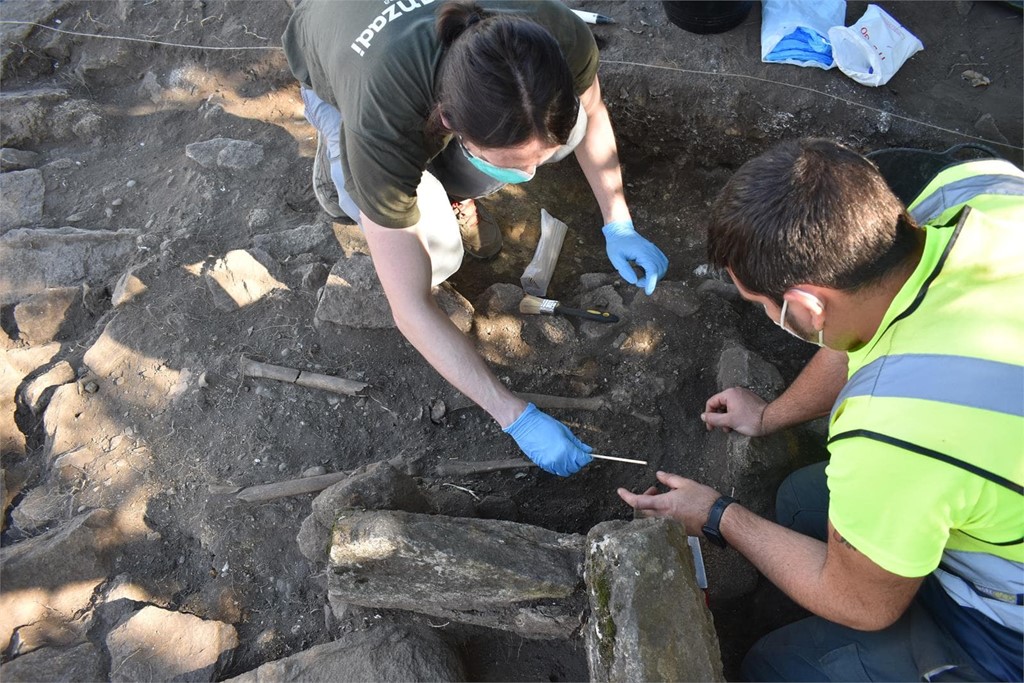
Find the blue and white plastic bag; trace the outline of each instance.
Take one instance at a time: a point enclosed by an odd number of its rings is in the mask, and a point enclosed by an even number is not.
[[[876,87],[887,83],[908,58],[924,48],[921,41],[881,8],[870,4],[864,15],[851,27],[835,26],[827,32],[832,43],[836,64],[842,72],[860,84]]]
[[[761,58],[763,62],[815,67],[827,70],[835,66],[831,42],[828,37],[829,29],[837,26],[841,27],[845,25],[846,0],[764,0],[762,7]]]

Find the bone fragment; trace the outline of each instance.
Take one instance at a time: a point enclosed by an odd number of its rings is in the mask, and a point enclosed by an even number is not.
[[[240,359],[240,368],[243,375],[250,377],[271,379],[288,383],[292,383],[309,388],[320,389],[340,394],[352,396],[359,395],[361,391],[367,387],[367,383],[279,366],[258,362],[243,356]]]

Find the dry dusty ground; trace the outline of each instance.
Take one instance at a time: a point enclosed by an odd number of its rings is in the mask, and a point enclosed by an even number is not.
[[[319,285],[336,261],[366,248],[353,225],[327,223],[311,192],[312,130],[302,117],[297,88],[279,51],[189,49],[153,43],[106,40],[5,24],[3,91],[57,87],[80,103],[67,121],[47,120],[3,145],[37,152],[46,185],[42,217],[32,228],[138,229],[138,246],[116,271],[134,270],[148,290],[115,309],[109,301],[116,275],[93,283],[84,313],[63,329],[56,360],[68,360],[80,378],[54,398],[44,418],[19,409],[17,421],[27,452],[3,454],[10,481],[22,481],[4,544],[16,543],[88,507],[118,509],[129,539],[116,557],[116,571],[146,589],[153,603],[236,625],[242,643],[227,676],[323,642],[374,614],[325,619],[323,582],[296,548],[295,535],[311,504],[309,495],[254,506],[218,497],[219,488],[294,479],[313,466],[339,472],[398,455],[416,466],[442,513],[493,515],[576,534],[629,512],[613,493],[616,486],[647,487],[657,467],[716,482],[716,443],[696,418],[706,398],[715,392],[719,354],[732,343],[754,351],[791,380],[809,353],[749,306],[700,290],[705,211],[731,170],[778,139],[810,134],[833,136],[861,150],[910,145],[935,149],[982,138],[1019,164],[1022,140],[1021,15],[1003,3],[884,3],[926,46],[887,87],[866,90],[838,73],[759,63],[759,8],[741,27],[720,36],[691,36],[668,24],[658,2],[573,2],[617,18],[617,25],[594,27],[605,59],[599,74],[617,131],[635,222],[669,255],[671,265],[658,302],[638,294],[608,275],[597,209],[574,162],[541,170],[534,182],[489,201],[504,227],[507,248],[493,262],[468,262],[451,284],[478,309],[472,335],[499,376],[519,391],[610,398],[611,410],[555,412],[601,452],[648,459],[648,469],[600,463],[565,481],[531,469],[454,480],[432,477],[432,466],[450,459],[491,460],[519,455],[511,440],[437,376],[394,329],[366,330],[313,322]],[[2,2],[4,20],[32,20],[61,30],[212,47],[276,46],[290,10],[284,1]],[[536,244],[542,206],[571,226],[550,295],[571,302],[603,303],[623,312],[623,323],[603,328],[562,321],[552,325],[506,313],[483,295],[493,283],[516,283]],[[580,643],[534,643],[476,630],[458,631],[474,677],[485,679],[566,680],[587,676]],[[219,309],[204,274],[231,251],[260,245],[270,253],[282,288],[244,308]],[[713,603],[729,675],[752,638],[797,613],[767,588],[750,597]],[[238,361],[242,356],[369,382],[369,398],[354,398],[239,376]],[[262,145],[263,161],[249,169],[204,168],[185,155],[185,145],[218,137]],[[814,431],[793,434],[794,464],[822,456]],[[295,247],[281,232],[318,224],[328,237]],[[0,309],[10,348],[22,348],[11,303]],[[960,76],[968,68],[985,74],[992,84],[976,88]],[[53,470],[55,457],[79,452],[80,466]],[[850,2],[849,22],[859,17],[866,3]]]

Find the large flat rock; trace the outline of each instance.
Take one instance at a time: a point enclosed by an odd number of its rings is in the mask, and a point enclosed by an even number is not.
[[[111,665],[110,681],[214,681],[239,643],[234,627],[221,622],[207,621],[193,615],[170,611],[151,605],[136,612],[109,633],[106,639]]]
[[[3,591],[0,595],[0,649],[6,649],[16,629],[22,652],[53,644],[63,645],[78,641],[84,636],[88,623],[84,616],[88,611],[95,590],[108,576],[111,555],[124,538],[112,523],[112,516],[107,510],[93,510],[79,516],[51,531],[0,550],[0,561],[3,565]]]
[[[514,632],[533,638],[567,638],[578,630],[584,606],[582,571],[583,536],[560,534],[534,526],[502,521],[446,517],[390,511],[342,511],[336,521],[330,551],[328,594],[332,605],[345,604],[408,610]]]
[[[0,233],[19,227],[38,225],[42,221],[45,186],[42,172],[37,169],[24,170],[0,173]]]
[[[283,659],[267,663],[254,670],[228,680],[234,683],[304,683],[308,681],[329,681],[337,683],[383,683],[397,681],[464,681],[465,676],[461,662],[455,652],[434,632],[424,628],[405,627],[388,624],[378,624],[364,630],[346,634],[338,640],[320,645]]]
[[[720,652],[711,614],[706,605],[703,592],[697,584],[692,556],[684,531],[677,523],[661,519],[644,519],[631,522],[616,521],[599,524],[588,533],[586,569],[587,587],[591,608],[586,634],[591,680],[600,682],[687,681],[724,681]]]
[[[10,304],[50,287],[74,286],[86,283],[104,282],[120,273],[131,256],[135,253],[138,230],[125,229],[116,231],[82,229],[66,227],[54,229],[37,229],[21,228],[12,230],[0,236],[0,305]]]

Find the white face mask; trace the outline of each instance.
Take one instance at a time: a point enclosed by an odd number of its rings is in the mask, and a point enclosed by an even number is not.
[[[793,336],[803,341],[814,344],[820,347],[824,347],[825,345],[823,338],[824,327],[818,331],[817,341],[804,339],[803,337],[787,327],[785,323],[786,312],[788,305],[788,300],[784,300],[781,311],[779,320],[774,322],[785,331],[789,333]]]

